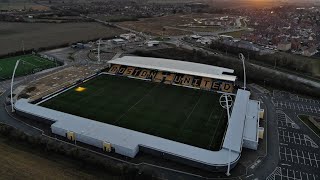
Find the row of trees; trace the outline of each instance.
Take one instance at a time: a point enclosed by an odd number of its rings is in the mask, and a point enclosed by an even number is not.
[[[259,52],[246,49],[232,46],[225,44],[222,43],[218,41],[214,41],[210,46],[211,49],[219,50],[219,51],[236,56],[240,53],[244,53],[244,54],[249,60],[256,61],[259,63],[261,63],[278,68],[286,69],[288,70],[302,73],[306,75],[315,76],[320,76],[320,72],[314,70],[317,68],[320,69],[320,63],[315,63],[319,60],[314,58],[304,57],[299,55],[295,55],[283,52],[277,52],[273,54],[260,55],[260,53]],[[314,67],[315,64],[318,67]]]
[[[133,53],[140,56],[174,59],[185,61],[195,62],[205,64],[211,65],[233,69],[236,76],[241,80],[243,79],[243,72],[242,63],[237,57],[221,56],[212,56],[207,54],[200,51],[193,50],[193,51],[177,48],[172,48],[168,49],[164,49],[152,51],[137,51]],[[255,83],[260,84],[263,86],[270,86],[280,90],[287,90],[293,92],[310,95],[311,96],[320,97],[320,91],[316,88],[307,84],[302,83],[288,77],[282,73],[275,73],[275,71],[271,71],[270,69],[259,66],[255,66],[248,63],[246,63],[247,79],[248,83]]]
[[[38,52],[47,50],[60,48],[69,46],[69,43],[64,43],[59,45],[55,45],[44,47],[43,47],[36,49],[32,48],[34,49],[28,49],[23,51],[21,50],[22,51],[17,51],[6,54],[0,55],[0,58],[4,58],[18,56],[28,54],[30,54],[34,52],[36,53]]]

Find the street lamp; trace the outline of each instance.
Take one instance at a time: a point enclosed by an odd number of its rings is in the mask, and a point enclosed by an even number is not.
[[[227,94],[223,94],[223,96],[222,94],[219,100],[221,106],[225,109],[227,109],[228,123],[230,126],[230,113],[229,109],[231,108],[233,104],[233,100],[231,96]],[[230,173],[230,167],[231,161],[230,163],[231,147],[231,140],[229,139],[228,156],[228,165],[226,175],[228,176],[232,175]],[[229,137],[231,138],[231,130],[230,133]]]
[[[245,62],[245,58],[243,54],[241,53],[239,53],[239,58],[242,62],[243,66],[244,82],[244,84],[243,89],[246,90],[246,75],[245,64],[244,60]]]
[[[18,59],[16,63],[14,68],[12,77],[11,82],[11,108],[12,112],[14,112],[13,101],[13,84],[15,72],[17,68],[20,61],[20,59]]]

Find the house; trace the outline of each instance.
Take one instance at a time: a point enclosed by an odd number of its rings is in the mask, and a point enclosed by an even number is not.
[[[198,39],[202,37],[203,36],[195,35],[194,35],[189,36],[193,39]]]
[[[122,34],[121,33],[120,38],[128,40],[133,39],[136,37],[136,34],[132,33],[127,33],[129,34]]]
[[[148,47],[152,47],[157,46],[160,44],[160,41],[151,40],[153,41],[148,41],[147,44]]]
[[[318,52],[316,48],[317,47],[310,47],[308,48],[307,48],[302,51],[302,55],[304,56],[308,56],[309,57],[314,55]]]
[[[281,41],[283,42],[278,43],[277,49],[281,51],[287,51],[291,49],[291,42],[285,41]]]
[[[113,43],[118,45],[123,44],[126,42],[124,39],[118,38],[116,39],[112,39],[112,41]]]

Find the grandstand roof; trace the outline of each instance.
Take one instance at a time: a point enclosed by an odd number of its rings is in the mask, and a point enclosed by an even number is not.
[[[151,69],[155,69],[159,70],[172,72],[185,74],[198,76],[211,78],[225,80],[234,82],[236,80],[236,76],[224,74],[225,73],[233,73],[235,70],[220,67],[203,64],[184,61],[174,60],[159,58],[144,57],[128,56],[123,56],[125,57],[118,58],[114,60],[109,61],[109,63],[137,67]]]
[[[251,99],[247,105],[247,112],[245,125],[244,138],[253,141],[258,141],[258,133],[259,121],[257,121],[257,117],[259,117],[260,105],[260,103],[259,102]]]
[[[50,120],[55,122],[52,127],[58,128],[74,132],[81,135],[104,142],[106,140],[112,144],[128,149],[133,150],[138,148],[138,146],[143,146],[190,160],[214,166],[224,166],[231,162],[231,164],[239,160],[241,151],[242,149],[243,137],[245,133],[245,119],[253,114],[257,114],[258,110],[254,104],[251,108],[243,104],[251,103],[254,101],[249,101],[250,92],[239,89],[237,93],[229,123],[222,147],[221,151],[212,151],[177,142],[147,134],[108,124],[103,123],[85,118],[54,110],[29,103],[27,99],[20,99],[15,104],[15,109],[18,111],[34,115],[35,116]],[[256,127],[256,123],[249,127]],[[251,123],[254,121],[247,121],[247,123]],[[231,150],[229,155],[229,149]]]
[[[50,120],[55,122],[52,127],[58,128],[74,132],[103,142],[106,140],[112,144],[131,150],[138,148],[139,145],[170,154],[194,161],[213,166],[226,166],[230,160],[232,164],[240,158],[240,152],[231,151],[229,160],[228,155],[228,150],[224,149],[224,148],[219,151],[212,151],[181,143],[166,139],[143,133],[112,125],[107,124],[81,117],[43,107],[28,103],[26,99],[20,99],[15,104],[15,108],[20,111]]]
[[[242,149],[242,142],[244,131],[245,121],[247,113],[247,105],[249,101],[250,92],[239,89],[236,96],[233,107],[231,116],[229,122],[228,127],[223,145],[223,148],[229,149],[229,148],[233,151],[240,153]]]

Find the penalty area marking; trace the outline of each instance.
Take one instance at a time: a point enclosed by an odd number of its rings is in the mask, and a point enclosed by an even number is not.
[[[24,60],[21,61],[25,64],[29,64],[35,67],[39,67],[31,63]]]

